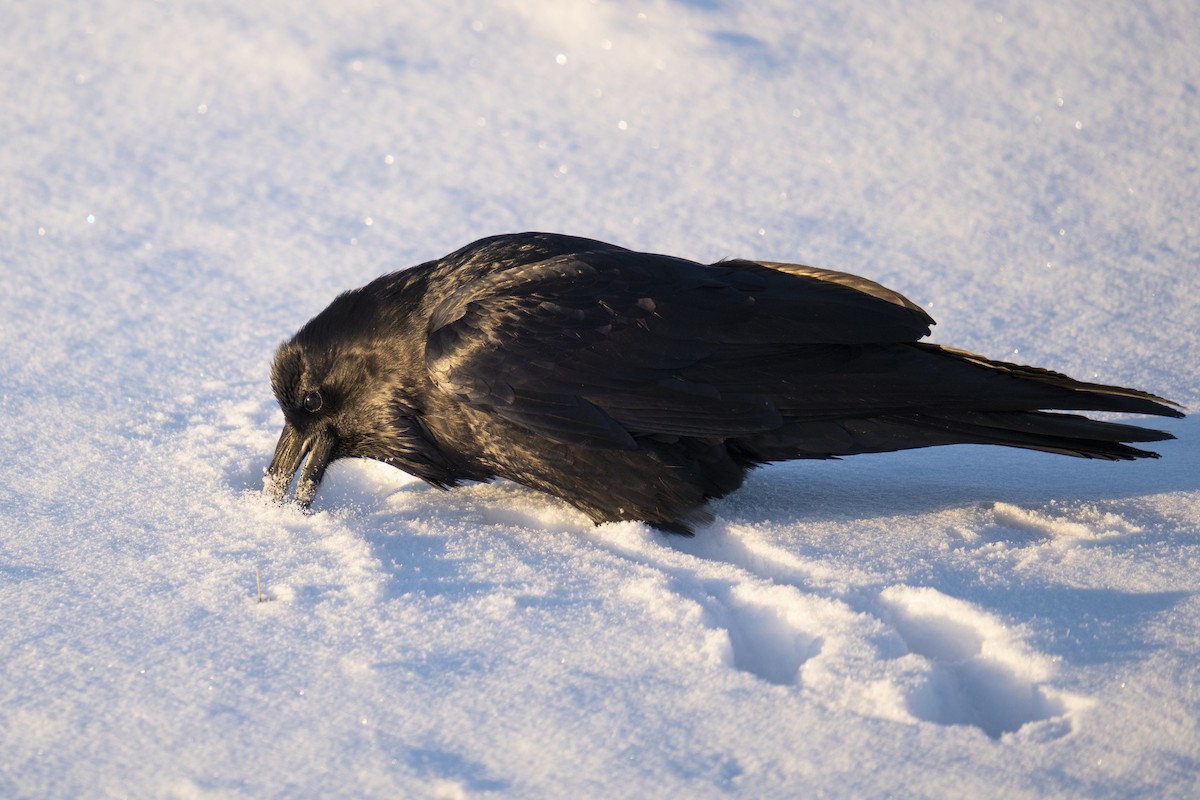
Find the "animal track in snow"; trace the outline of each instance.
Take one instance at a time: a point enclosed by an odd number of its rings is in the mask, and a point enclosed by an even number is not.
[[[1006,529],[1023,531],[1052,540],[1067,543],[1095,540],[1107,540],[1142,532],[1142,528],[1113,513],[1105,512],[1088,505],[1060,504],[1052,502],[1048,511],[1036,511],[997,501],[992,508],[992,515],[995,525]]]
[[[720,663],[767,683],[793,690],[824,706],[908,724],[972,725],[995,739],[1038,722],[1021,735],[1054,739],[1071,731],[1070,714],[1089,702],[1053,688],[1054,662],[1025,643],[1020,630],[969,602],[929,588],[894,585],[880,590],[874,576],[850,572],[841,564],[836,572],[763,539],[750,527],[714,525],[695,539],[666,538],[632,522],[578,530],[598,546],[642,568],[622,589],[626,596],[686,625],[703,625],[705,651]]]
[[[1028,647],[1015,631],[995,617],[964,601],[946,595],[934,589],[893,586],[880,593],[884,616],[904,641],[910,652],[930,662],[926,682],[912,689],[906,698],[909,711],[920,719],[946,725],[975,725],[993,738],[1018,730],[1027,723],[1063,716],[1078,701],[1049,687],[1046,682],[1053,672],[1051,660]]]
[[[719,530],[708,541],[671,542],[676,548],[703,558],[724,561],[749,575],[718,598],[728,610],[727,625],[733,651],[733,665],[773,683],[820,683],[821,691],[847,691],[840,701],[877,716],[950,725],[973,725],[995,739],[1037,721],[1052,720],[1039,735],[1057,737],[1071,730],[1065,714],[1088,703],[1055,689],[1049,682],[1054,672],[1053,661],[1027,645],[1017,629],[972,604],[933,589],[895,585],[878,592],[828,583],[823,567],[758,539],[753,531]],[[862,683],[858,690],[838,688],[849,673]]]
[[[802,664],[820,651],[821,639],[818,632],[811,629],[812,615],[806,612],[806,598],[792,587],[729,585],[713,596],[720,607],[710,604],[710,612],[728,632],[733,666],[773,684],[786,685],[797,683]]]
[[[731,547],[744,555],[742,543],[716,531],[702,543],[698,540],[663,539],[660,534],[648,534],[644,527],[630,522],[590,529],[586,535],[601,547],[658,573],[655,590],[639,585],[630,592],[658,606],[681,600],[698,608],[698,618],[707,629],[722,662],[774,685],[786,686],[801,684],[804,665],[824,652],[824,632],[839,627],[828,622],[830,615],[851,614],[840,602],[813,595],[787,581],[775,582],[718,555]],[[798,580],[804,578],[798,562],[776,565]],[[700,557],[688,551],[689,546],[707,553]]]

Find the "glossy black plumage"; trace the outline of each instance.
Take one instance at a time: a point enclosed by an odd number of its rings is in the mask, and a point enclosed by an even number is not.
[[[1136,390],[1079,382],[1058,373],[1001,362],[921,341],[934,320],[900,294],[857,276],[796,265],[738,260],[705,265],[574,237],[528,233],[485,238],[441,259],[389,275],[339,297],[278,349],[271,382],[287,421],[266,478],[269,492],[281,500],[298,469],[297,502],[310,504],[329,462],[346,456],[379,459],[442,487],[500,476],[561,497],[597,521],[640,520],[678,533],[707,518],[704,502],[737,489],[747,469],[766,462],[963,443],[997,444],[1090,458],[1126,460],[1157,455],[1125,444],[1173,438],[1165,432],[1046,411],[1055,408],[1183,416],[1167,400]]]

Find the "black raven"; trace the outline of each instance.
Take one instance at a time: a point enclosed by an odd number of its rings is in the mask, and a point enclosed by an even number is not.
[[[704,503],[739,488],[748,469],[769,462],[966,443],[1003,445],[1087,458],[1127,460],[1158,455],[1123,443],[1173,439],[1169,433],[1046,410],[1065,409],[1184,416],[1167,400],[1142,391],[1077,381],[1056,372],[987,359],[968,352],[921,341],[934,321],[918,306],[892,290],[859,276],[793,264],[735,260],[706,265],[570,236],[527,233],[484,238],[436,261],[384,276],[338,297],[277,350],[272,371],[272,386],[286,421],[265,480],[267,492],[281,502],[299,469],[295,500],[307,508],[332,460],[355,456],[383,461],[443,488],[502,477],[562,498],[598,523],[634,519],[679,534],[710,518]]]

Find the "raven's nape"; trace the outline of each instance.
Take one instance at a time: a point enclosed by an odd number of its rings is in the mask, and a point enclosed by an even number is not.
[[[274,455],[264,478],[264,492],[274,501],[282,504],[286,499],[288,489],[296,473],[300,472],[294,495],[295,503],[305,510],[310,507],[332,457],[334,446],[334,436],[323,431],[305,438],[288,422],[281,433]]]

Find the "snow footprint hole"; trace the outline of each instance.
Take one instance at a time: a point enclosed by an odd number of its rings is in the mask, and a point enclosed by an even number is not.
[[[1063,716],[1067,709],[1062,696],[1044,683],[1051,673],[1051,660],[1031,650],[1015,633],[994,616],[933,589],[896,586],[882,592],[887,618],[911,652],[930,661],[926,681],[907,695],[908,711],[920,719],[944,725],[974,725],[995,740],[1032,722]]]
[[[733,666],[772,684],[792,685],[797,683],[802,664],[820,652],[821,638],[800,628],[795,622],[805,618],[798,606],[801,599],[792,587],[776,586],[769,587],[723,586],[711,594],[723,608],[722,617],[728,632]]]

